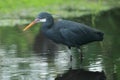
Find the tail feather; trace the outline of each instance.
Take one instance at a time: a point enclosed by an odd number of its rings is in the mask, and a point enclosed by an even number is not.
[[[102,32],[97,32],[97,37],[98,35],[97,39],[98,41],[102,41],[104,38],[104,33]]]

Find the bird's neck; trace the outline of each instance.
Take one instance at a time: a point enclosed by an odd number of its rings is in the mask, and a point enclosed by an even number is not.
[[[54,23],[54,21],[52,19],[51,21],[47,21],[44,23],[42,23],[42,31],[46,32],[48,29],[49,31],[50,27],[51,29]]]

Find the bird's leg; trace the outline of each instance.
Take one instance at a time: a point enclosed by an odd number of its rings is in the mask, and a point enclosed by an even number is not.
[[[70,69],[72,69],[72,58],[71,47],[68,47],[68,52],[70,55]]]
[[[78,50],[80,54],[80,62],[82,63],[83,62],[83,58],[82,49],[80,48],[78,48]]]

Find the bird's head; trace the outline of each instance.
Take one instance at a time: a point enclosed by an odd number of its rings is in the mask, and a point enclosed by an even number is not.
[[[52,15],[46,12],[43,12],[39,14],[35,20],[31,22],[28,26],[27,26],[22,30],[24,31],[31,27],[35,24],[40,22],[43,23],[47,22],[47,21],[51,22],[53,19]]]

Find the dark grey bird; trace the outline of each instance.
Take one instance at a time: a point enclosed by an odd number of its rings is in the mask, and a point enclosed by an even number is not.
[[[26,27],[25,27],[23,31],[27,30],[29,28],[36,23],[42,22],[40,23],[42,23],[41,30],[43,34],[54,42],[59,44],[63,44],[67,46],[69,47],[67,48],[75,47],[79,48],[80,46],[91,42],[98,41],[102,41],[103,39],[103,37],[104,33],[96,29],[92,28],[88,26],[87,25],[72,21],[66,20],[62,20],[54,21],[54,20],[51,14],[50,14],[46,12],[43,12],[39,14],[35,20]]]

